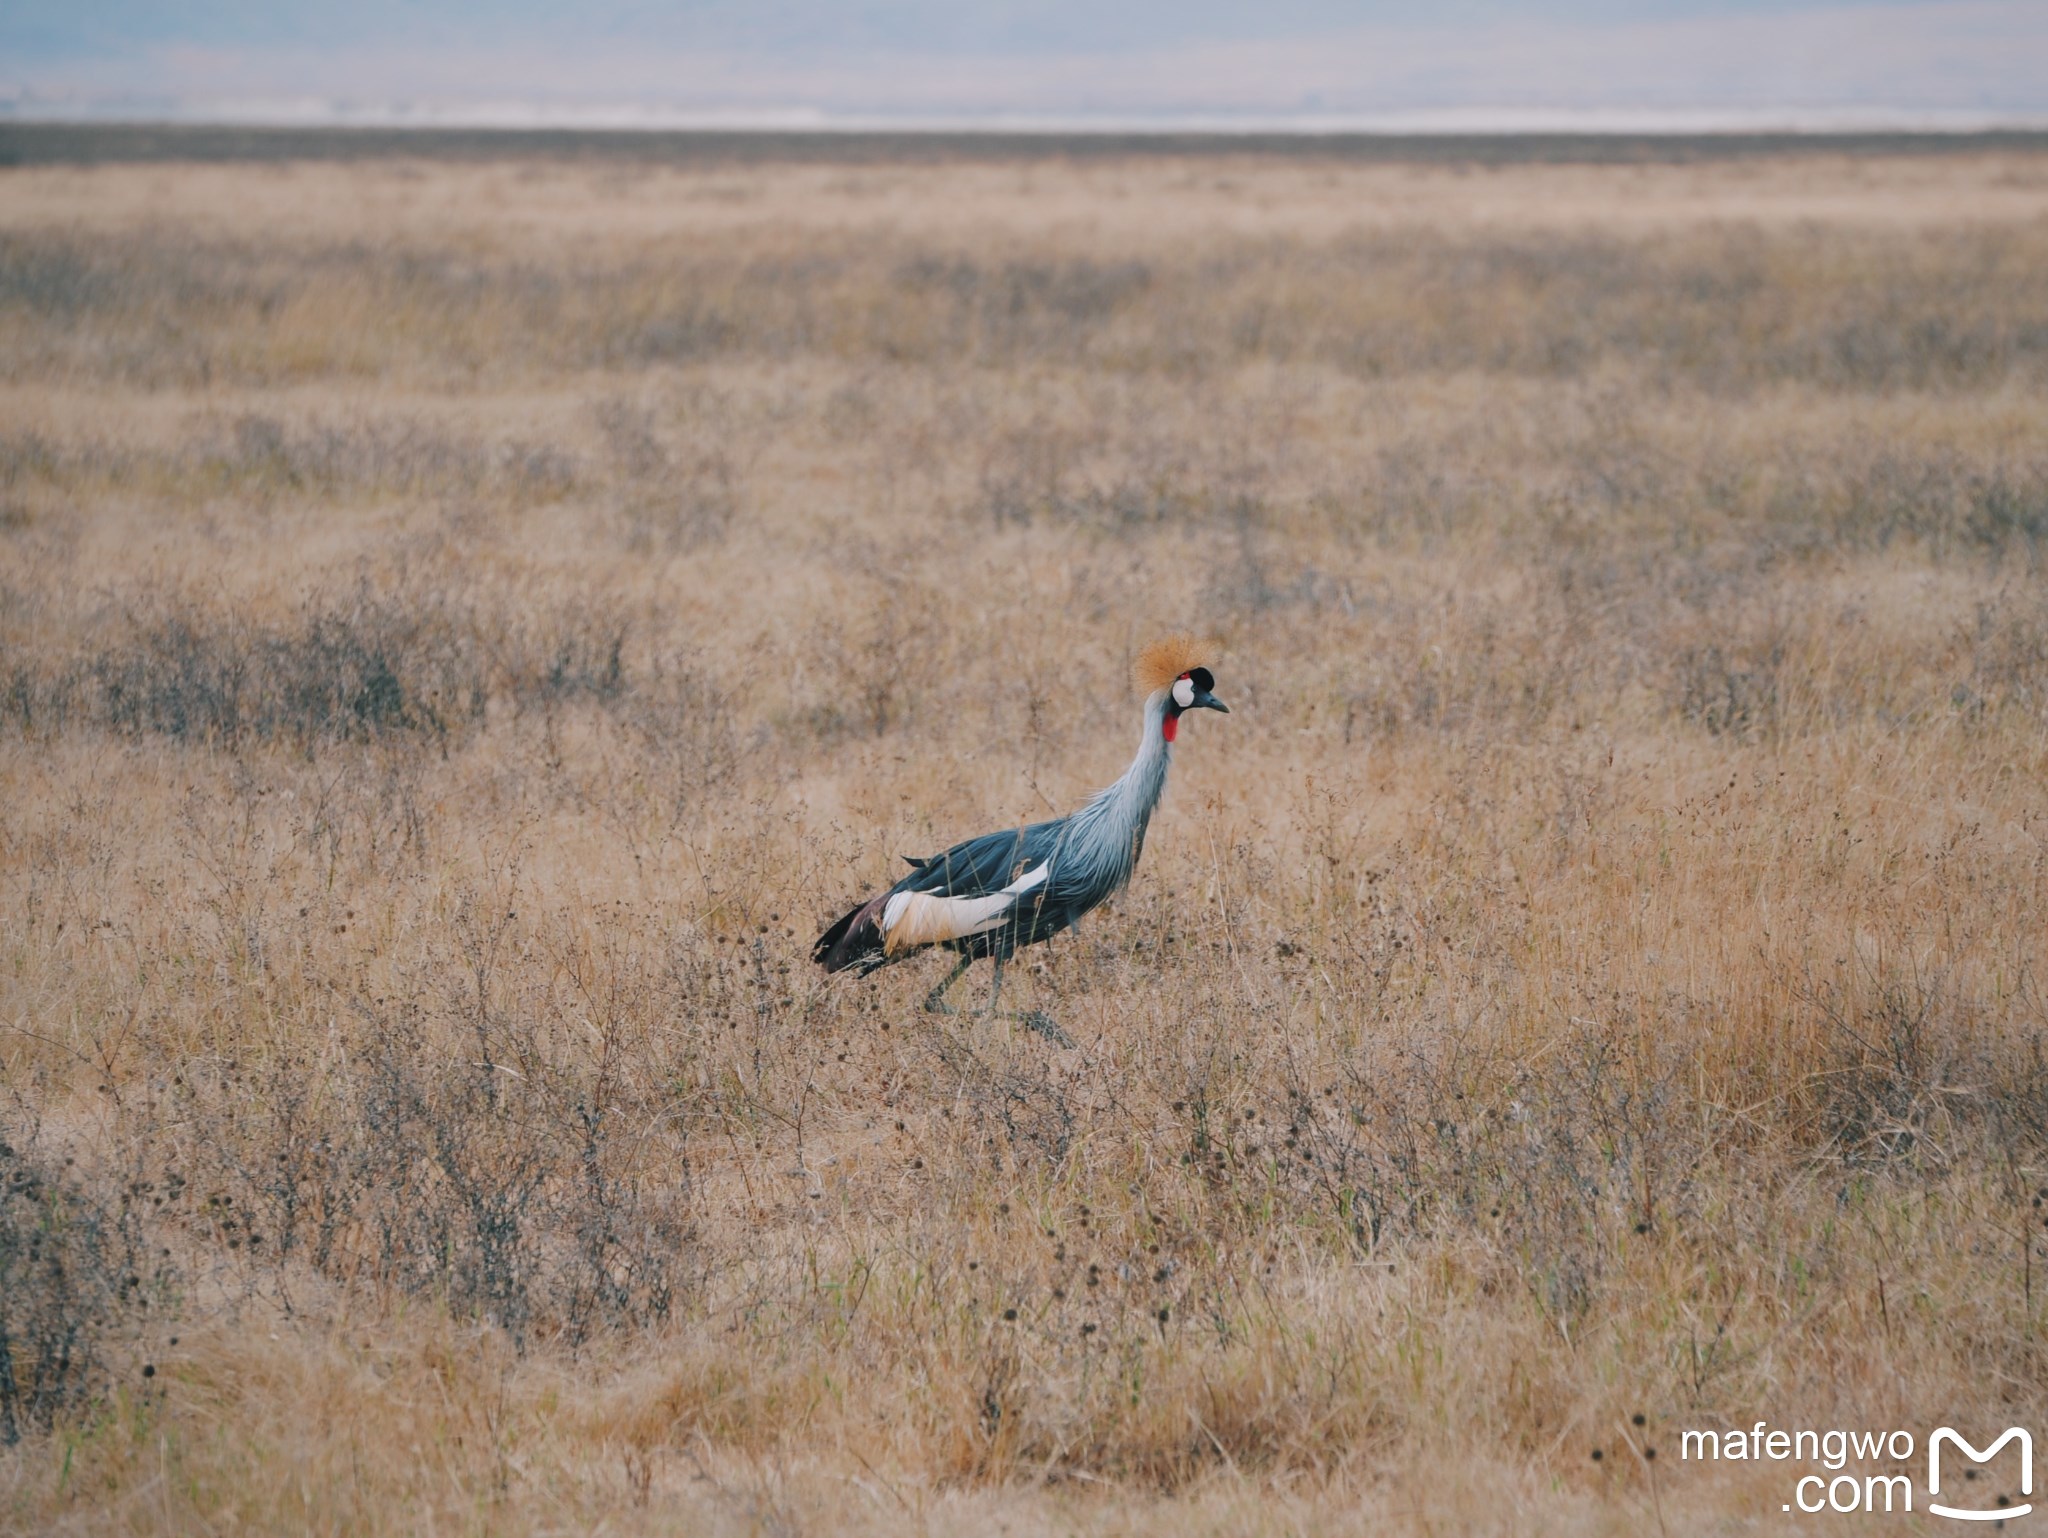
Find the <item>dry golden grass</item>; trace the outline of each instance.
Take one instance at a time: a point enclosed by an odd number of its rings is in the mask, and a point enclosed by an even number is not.
[[[0,1335],[11,1343],[0,1523],[23,1532],[1774,1531],[1791,1476],[1676,1459],[1688,1426],[2004,1427],[2048,1409],[2037,1190],[2048,1182],[2048,585],[2048,165],[2026,154],[1893,161],[1816,156],[1682,167],[1342,167],[1274,160],[635,171],[562,163],[12,171],[0,201]],[[807,963],[810,936],[910,853],[1076,801],[1129,757],[1133,653],[1177,628],[1215,635],[1225,716],[1192,722],[1133,889],[1016,977],[1079,1045],[916,1010],[938,960],[828,982]]]

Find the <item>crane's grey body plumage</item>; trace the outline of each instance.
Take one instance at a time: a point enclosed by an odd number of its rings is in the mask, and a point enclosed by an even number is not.
[[[937,946],[961,955],[963,966],[979,957],[992,957],[999,966],[1020,948],[1048,939],[1118,892],[1132,877],[1170,768],[1173,723],[1187,707],[1227,709],[1208,692],[1209,674],[1196,668],[1202,685],[1155,689],[1146,701],[1139,751],[1123,775],[1067,817],[969,839],[933,857],[909,860],[913,870],[894,886],[850,911],[818,938],[813,958],[830,973],[854,966],[864,975],[918,950]]]

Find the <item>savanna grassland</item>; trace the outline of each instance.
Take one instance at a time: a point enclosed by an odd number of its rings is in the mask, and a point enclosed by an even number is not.
[[[1368,161],[1304,154],[628,163],[594,156],[23,167],[0,172],[0,1528],[49,1533],[1752,1532],[1792,1526],[1787,1466],[1680,1462],[1684,1427],[1998,1428],[2048,1417],[2048,522],[2048,151],[1801,152],[1618,165]],[[1075,804],[1133,750],[1132,653],[1175,628],[1212,635],[1224,715],[1191,721],[1132,889],[1011,974],[1004,1002],[1047,1011],[1076,1043],[918,1009],[941,959],[828,981],[807,960],[812,936],[916,853]]]

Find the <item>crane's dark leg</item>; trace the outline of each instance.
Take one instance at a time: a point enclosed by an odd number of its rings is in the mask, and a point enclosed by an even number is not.
[[[965,954],[954,968],[927,996],[923,1007],[930,1012],[945,1014],[958,1013],[955,1009],[943,1002],[943,996],[968,969],[974,958]]]
[[[1016,1019],[1028,1029],[1063,1047],[1072,1047],[1074,1043],[1047,1014],[1037,1010],[1011,1013],[1011,1017]],[[995,969],[990,998],[984,1013],[985,1018],[997,1016],[1003,973],[1003,959],[998,955],[994,960]]]

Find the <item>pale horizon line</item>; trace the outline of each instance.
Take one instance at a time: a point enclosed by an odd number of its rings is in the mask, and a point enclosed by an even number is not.
[[[0,88],[0,124],[66,126],[439,129],[628,132],[1004,133],[1009,134],[1277,134],[1310,137],[1332,135],[1746,133],[1970,133],[2048,130],[2048,111],[1892,105],[1657,106],[1653,107],[1454,106],[1335,112],[1249,110],[1077,112],[866,112],[808,106],[700,108],[644,103],[518,101],[380,101],[288,96],[223,99],[76,98]]]

